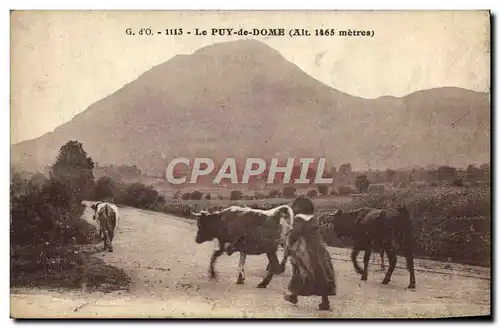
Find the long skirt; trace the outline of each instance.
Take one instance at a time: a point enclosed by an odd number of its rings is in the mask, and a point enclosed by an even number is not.
[[[289,283],[288,288],[291,293],[301,296],[323,296],[336,295],[336,286],[334,269],[328,252],[322,240],[314,235],[309,237],[300,237],[289,249],[290,259],[292,266],[292,277]]]

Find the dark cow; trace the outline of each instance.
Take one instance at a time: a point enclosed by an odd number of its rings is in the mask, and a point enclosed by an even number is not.
[[[349,213],[356,213],[357,217],[355,221],[355,232],[353,236],[353,240],[354,244],[351,257],[356,272],[362,275],[361,280],[367,280],[369,258],[373,247],[380,247],[386,252],[389,262],[389,268],[381,284],[388,284],[390,281],[397,262],[396,249],[396,243],[405,255],[410,278],[408,288],[416,288],[414,269],[413,239],[411,219],[409,211],[403,206],[396,208],[385,209],[363,208]],[[343,225],[337,223],[347,219],[346,212],[338,211],[334,215],[334,226],[337,230]],[[360,268],[356,260],[360,250],[365,250],[364,261],[364,269]]]
[[[346,211],[338,210],[334,216],[333,229],[338,237],[341,238],[345,237],[353,240],[356,232],[356,221],[360,214],[367,210],[365,208],[351,211]],[[381,259],[381,270],[385,272],[384,249],[378,245],[371,245],[379,252]],[[326,226],[328,227],[327,231],[331,231],[332,222],[325,222]]]
[[[93,219],[97,221],[99,225],[99,232],[104,242],[104,251],[107,250],[110,252],[113,252],[113,248],[112,243],[114,238],[115,232],[119,219],[119,214],[117,206],[113,204],[104,202],[98,202],[90,207],[95,210],[94,214]]]
[[[226,247],[230,248],[229,252],[240,251],[239,270],[237,284],[243,284],[245,279],[244,270],[246,255],[255,255],[266,254],[270,263],[266,276],[258,286],[265,289],[271,280],[274,273],[281,273],[282,269],[280,265],[276,254],[278,245],[284,243],[287,233],[291,228],[291,221],[294,213],[288,205],[282,205],[269,210],[261,210],[244,207],[232,206],[221,211],[193,213],[191,214],[198,219],[198,229],[195,241],[199,244],[214,239],[218,239],[219,249],[214,251],[211,258],[209,270],[211,279],[216,277],[214,265],[218,257],[226,251]]]

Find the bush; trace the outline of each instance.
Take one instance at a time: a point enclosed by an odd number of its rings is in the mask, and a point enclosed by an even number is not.
[[[203,196],[202,192],[198,191],[193,191],[190,196],[190,199],[193,200],[201,200],[202,196]]]
[[[187,192],[183,194],[182,193],[181,199],[186,200],[192,199],[191,198],[191,193]]]
[[[349,195],[353,193],[354,193],[354,189],[352,187],[348,186],[340,186],[338,189],[338,194],[341,195]]]
[[[324,196],[328,195],[329,189],[330,188],[326,185],[318,185],[317,188],[318,192],[322,195]]]
[[[238,200],[242,198],[243,194],[240,190],[232,190],[230,194],[230,200]]]
[[[450,185],[456,187],[462,187],[464,186],[464,182],[462,178],[457,178],[453,180]]]
[[[265,199],[266,197],[266,195],[265,194],[260,192],[256,192],[254,196],[255,199]]]
[[[318,192],[316,190],[312,189],[310,190],[308,190],[306,195],[308,196],[306,197],[310,197],[312,198],[317,196]]]
[[[206,200],[211,200],[211,194],[209,193],[207,193],[205,197]]]
[[[84,243],[87,238],[86,231],[80,231],[84,226],[81,221],[80,217],[83,213],[83,207],[79,204],[72,203],[71,190],[59,180],[47,180],[45,184],[41,187],[30,190],[26,189],[26,193],[14,195],[11,199],[11,219],[10,232],[12,245],[33,245],[47,242],[53,244]]]
[[[366,174],[362,174],[362,175],[357,176],[355,180],[355,185],[356,187],[361,193],[367,190],[368,190],[369,186],[370,186],[370,182],[368,179]]]
[[[156,200],[158,196],[158,192],[151,186],[147,186],[141,183],[132,183],[126,187],[125,191],[121,198],[118,202],[129,206],[146,209],[152,207]]]
[[[292,198],[296,197],[296,188],[292,186],[287,186],[283,188],[283,197],[288,198]]]
[[[270,191],[268,195],[269,198],[279,198],[281,195],[280,191],[275,189],[274,189]]]
[[[112,178],[110,177],[104,176],[100,178],[99,178],[94,187],[94,198],[95,200],[104,201],[110,199],[110,200],[114,200],[116,196],[117,190],[116,184]]]

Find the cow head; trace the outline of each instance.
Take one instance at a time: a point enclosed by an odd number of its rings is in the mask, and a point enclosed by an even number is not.
[[[355,222],[355,217],[347,213],[340,209],[339,209],[332,215],[332,219],[330,225],[330,229],[333,223],[333,228],[336,234],[339,238],[343,237],[347,237],[351,236],[354,230]]]
[[[94,211],[93,218],[95,221],[97,218],[97,210],[100,203],[101,205],[101,202],[96,202],[95,204],[91,205],[91,207]]]
[[[197,225],[198,229],[195,241],[199,244],[208,241],[213,240],[216,236],[221,216],[220,212],[211,213],[204,211],[198,212],[200,213],[191,212],[191,215],[197,219]]]

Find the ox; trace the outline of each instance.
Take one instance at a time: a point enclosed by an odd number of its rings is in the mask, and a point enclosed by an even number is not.
[[[356,221],[360,214],[366,210],[364,209],[359,209],[352,211],[346,211],[338,210],[333,217],[333,222],[321,222],[322,225],[328,227],[327,231],[329,234],[332,230],[331,227],[333,223],[335,234],[340,238],[346,237],[354,241],[355,237],[356,229]],[[378,245],[371,245],[377,249],[380,255],[381,259],[381,271],[385,271],[384,249]]]
[[[107,250],[110,252],[113,252],[113,248],[112,244],[114,237],[116,228],[118,224],[119,218],[119,212],[117,206],[113,204],[105,202],[97,202],[90,207],[95,210],[94,214],[93,219],[97,221],[99,225],[99,231],[100,235],[104,242],[104,251]]]
[[[371,250],[374,246],[382,248],[386,252],[389,262],[389,268],[381,284],[388,284],[390,281],[397,262],[396,249],[396,243],[406,258],[407,267],[410,277],[408,288],[416,288],[414,268],[413,242],[412,225],[409,211],[403,206],[396,208],[382,209],[366,208],[362,208],[355,211],[345,212],[338,210],[334,215],[334,226],[337,231],[342,225],[343,220],[351,220],[353,215],[356,217],[353,238],[354,243],[351,258],[353,264],[356,272],[362,275],[361,280],[366,281],[368,272],[368,266]],[[360,250],[364,250],[364,269],[360,268],[356,260]]]
[[[257,287],[265,289],[270,282],[274,273],[281,273],[283,269],[280,265],[276,254],[278,245],[283,244],[287,234],[292,227],[293,211],[288,205],[282,205],[269,210],[262,210],[245,207],[232,206],[221,211],[211,212],[202,211],[198,213],[190,212],[197,220],[198,229],[195,242],[199,244],[214,239],[218,239],[219,249],[213,252],[210,262],[209,272],[212,279],[216,277],[214,265],[218,257],[227,251],[229,256],[234,251],[240,251],[239,270],[237,284],[243,284],[245,279],[244,266],[246,259],[246,255],[255,255],[266,254],[270,263],[268,267],[266,276]]]

